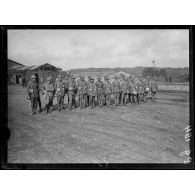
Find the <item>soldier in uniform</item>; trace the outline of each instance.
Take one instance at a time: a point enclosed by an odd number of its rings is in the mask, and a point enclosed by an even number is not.
[[[129,87],[130,89],[130,87],[127,77],[126,79],[124,74],[123,77],[123,81],[121,83],[121,87],[120,85],[122,93],[121,102],[122,105],[126,105],[127,104],[130,91]]]
[[[117,75],[116,74],[115,79],[112,83],[112,90],[114,94],[114,98],[115,106],[119,105],[119,100],[120,86],[119,76]]]
[[[152,100],[153,101],[155,101],[155,96],[158,89],[157,78],[155,77],[154,76],[150,83],[151,94]]]
[[[75,78],[74,76],[71,76],[71,80],[68,84],[68,92],[69,106],[69,110],[71,110],[74,103],[75,108],[76,107],[75,103],[76,101],[75,100],[77,87],[76,83]]]
[[[98,104],[101,108],[103,106],[104,92],[104,88],[103,90],[104,85],[102,81],[101,82],[101,78],[98,74],[97,79],[96,86],[97,92],[97,96]]]
[[[105,81],[103,87],[106,101],[106,105],[109,106],[110,106],[111,97],[112,91],[112,86],[109,80],[109,78],[106,74],[104,78]]]
[[[144,86],[143,79],[144,78],[140,77],[139,82],[139,91],[140,103],[143,102],[144,104]]]
[[[64,100],[66,94],[68,97],[68,88],[69,82],[67,74],[63,80],[63,90],[64,92],[62,98],[62,108],[65,109]],[[69,102],[69,101],[68,100],[68,102]]]
[[[148,93],[150,90],[150,82],[149,77],[148,75],[144,81],[144,102],[147,102],[147,97]]]
[[[63,102],[64,90],[64,85],[62,80],[62,76],[60,75],[58,75],[57,79],[54,86],[57,98],[58,111],[61,111],[63,105],[62,100]]]
[[[45,96],[46,100],[47,98],[48,100],[46,104],[46,113],[51,112],[53,108],[53,100],[55,91],[54,84],[52,82],[52,78],[50,75],[47,79],[47,82],[43,84],[43,92]]]
[[[90,96],[87,92],[87,97],[86,106],[89,106],[90,102],[89,98],[90,100]],[[87,86],[88,84],[88,87],[91,82],[91,76],[88,76]]]
[[[36,76],[34,75],[31,76],[31,81],[28,82],[27,87],[27,99],[31,101],[32,116],[33,115],[36,113],[38,113],[37,111],[37,107],[39,95],[39,86],[36,80]]]
[[[88,85],[88,89],[89,101],[89,106],[91,106],[91,108],[94,108],[95,104],[96,88],[96,84],[94,83],[94,79],[92,76],[90,80],[91,81]]]
[[[88,87],[87,83],[84,78],[84,76],[81,76],[79,81],[77,82],[77,86],[78,90],[77,93],[79,97],[79,104],[81,109],[85,107],[86,106],[87,96]]]
[[[135,76],[133,75],[131,82],[132,82],[131,87],[131,105],[133,103],[137,104],[137,97],[138,89],[137,84],[135,80]]]

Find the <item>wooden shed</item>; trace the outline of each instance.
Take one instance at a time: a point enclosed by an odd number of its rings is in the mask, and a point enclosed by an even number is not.
[[[30,67],[26,70],[25,76],[27,84],[31,79],[31,76],[34,74],[37,78],[38,83],[41,84],[45,82],[46,82],[47,78],[50,76],[52,76],[52,81],[54,82],[60,72],[60,70],[56,67],[48,63],[41,65],[34,65]]]

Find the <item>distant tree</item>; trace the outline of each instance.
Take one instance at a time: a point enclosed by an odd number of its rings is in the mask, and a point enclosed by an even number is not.
[[[160,76],[162,77],[166,77],[167,75],[166,70],[164,69],[160,69]]]

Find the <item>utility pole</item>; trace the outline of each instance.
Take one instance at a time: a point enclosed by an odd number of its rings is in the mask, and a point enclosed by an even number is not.
[[[154,71],[155,76],[157,76],[155,72],[155,60],[152,61],[152,62],[154,65],[153,71]]]

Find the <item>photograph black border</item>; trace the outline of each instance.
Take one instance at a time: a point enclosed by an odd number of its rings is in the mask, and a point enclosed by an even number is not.
[[[193,76],[193,64],[194,60],[193,56],[194,42],[193,36],[195,28],[191,25],[59,25],[5,25],[0,27],[0,105],[0,125],[1,129],[0,131],[1,135],[0,142],[0,153],[1,161],[0,168],[7,170],[16,170],[20,169],[31,170],[190,170],[194,169],[194,103]],[[118,163],[100,164],[82,163],[74,164],[76,163],[64,164],[29,164],[11,163],[7,163],[7,153],[8,141],[10,136],[10,131],[8,127],[8,96],[7,75],[8,71],[7,62],[8,57],[7,42],[7,30],[24,30],[26,29],[39,30],[56,30],[60,29],[69,30],[134,30],[167,30],[176,29],[174,30],[189,29],[189,70],[190,74],[189,81],[190,81],[189,86],[190,89],[189,94],[189,121],[191,129],[191,133],[190,148],[191,152],[190,156],[192,159],[191,163],[187,164],[173,163],[149,163],[128,163]]]

